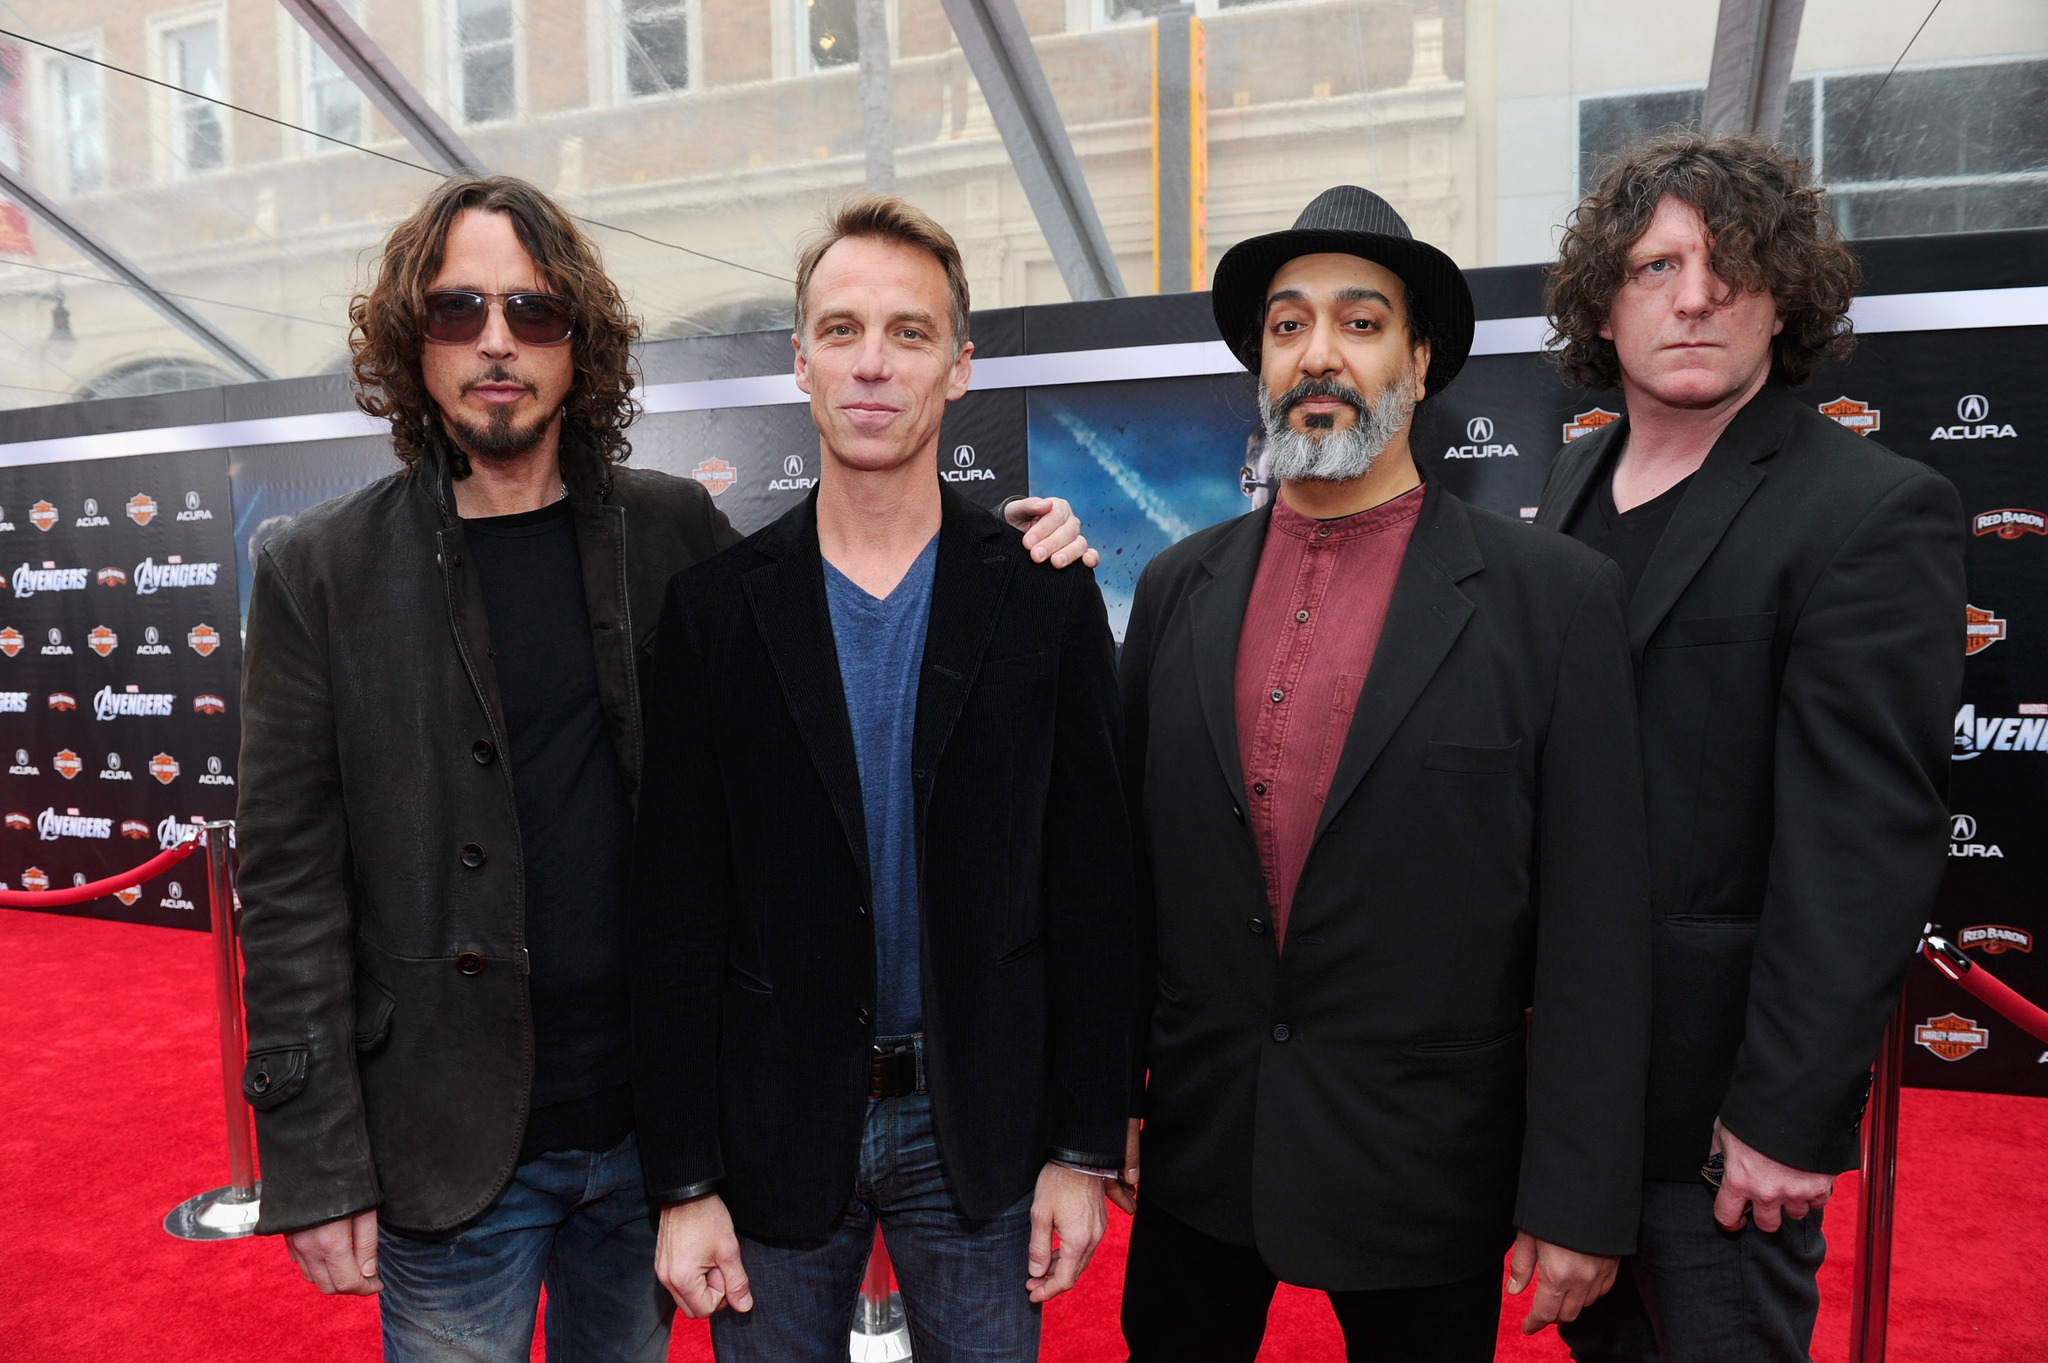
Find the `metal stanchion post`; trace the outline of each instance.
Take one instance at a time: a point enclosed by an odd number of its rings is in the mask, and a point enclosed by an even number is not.
[[[1898,1110],[1906,1032],[1903,1003],[1887,1025],[1876,1066],[1862,1132],[1862,1183],[1851,1313],[1850,1363],[1883,1363],[1886,1350],[1897,1147]]]
[[[217,1006],[231,1183],[179,1203],[165,1218],[164,1227],[172,1235],[191,1240],[219,1240],[252,1235],[259,1213],[260,1183],[256,1175],[256,1151],[253,1115],[241,1091],[241,1073],[246,1049],[236,907],[230,858],[233,821],[217,821],[204,824]]]
[[[879,1227],[863,1283],[851,1334],[849,1356],[853,1363],[898,1363],[912,1358],[907,1322],[899,1293],[893,1290],[893,1273]]]

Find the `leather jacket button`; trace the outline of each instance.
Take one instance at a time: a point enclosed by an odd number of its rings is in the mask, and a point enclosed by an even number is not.
[[[1249,932],[1255,936],[1264,936],[1267,930],[1267,925],[1264,919],[1257,917],[1248,918],[1246,925]]]
[[[486,862],[486,850],[480,843],[470,842],[462,845],[459,854],[462,865],[471,868],[479,868]]]
[[[456,959],[456,967],[459,972],[467,976],[474,976],[482,973],[485,963],[483,958],[478,952],[468,951],[460,954]]]
[[[265,1093],[271,1085],[271,1079],[267,1072],[259,1070],[250,1082],[250,1088],[259,1095]]]
[[[495,750],[493,744],[485,739],[477,739],[472,747],[472,757],[479,765],[487,765],[493,762],[495,758]]]
[[[857,1012],[857,1019],[860,1026],[865,1027],[871,1024],[873,1015],[870,1009],[866,1007],[861,1007]]]
[[[864,904],[857,905],[857,915],[864,920],[868,919],[870,915],[869,907]]]
[[[1272,1037],[1275,1042],[1284,1043],[1288,1041],[1292,1035],[1289,1027],[1285,1024],[1276,1024],[1272,1030]]]

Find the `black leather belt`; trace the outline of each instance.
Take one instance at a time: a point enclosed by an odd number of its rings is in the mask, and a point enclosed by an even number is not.
[[[902,1097],[920,1092],[919,1080],[918,1047],[915,1041],[887,1048],[875,1047],[872,1053],[868,1098],[873,1099]]]

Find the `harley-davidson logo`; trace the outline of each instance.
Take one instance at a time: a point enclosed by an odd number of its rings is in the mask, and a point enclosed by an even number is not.
[[[11,627],[0,628],[0,652],[11,658],[19,654],[25,646],[25,641],[19,631]]]
[[[188,632],[187,641],[189,646],[202,657],[209,656],[220,645],[221,636],[214,628],[201,622]]]
[[[37,867],[27,867],[22,874],[22,886],[24,890],[39,892],[47,890],[49,883],[47,874]]]
[[[2007,632],[2007,622],[1989,611],[1966,604],[1966,655],[1973,655],[2004,639]]]
[[[115,892],[114,897],[125,906],[133,906],[141,896],[141,890],[139,886],[131,886]]]
[[[143,493],[137,493],[126,503],[126,514],[139,526],[146,526],[157,513],[158,505],[154,499]]]
[[[1880,429],[1880,411],[1858,400],[1844,396],[1818,405],[1820,413],[1834,420],[1849,430],[1866,436]]]
[[[1979,925],[1963,928],[1956,939],[1963,948],[1977,947],[1989,954],[2002,954],[2009,950],[2031,954],[2032,934],[2025,930],[1999,925]]]
[[[8,829],[18,831],[27,831],[33,827],[33,821],[27,814],[19,812],[8,812],[5,816],[5,824]]]
[[[149,840],[152,836],[152,831],[149,825],[143,821],[130,819],[122,821],[120,825],[120,832],[123,837],[139,840]]]
[[[209,694],[201,694],[194,697],[194,708],[195,712],[206,714],[219,714],[224,713],[225,707],[224,702],[220,696]]]
[[[706,487],[715,498],[737,481],[737,469],[728,462],[714,457],[702,462],[693,469],[692,476]]]
[[[1611,424],[1620,418],[1620,413],[1596,407],[1587,411],[1576,414],[1572,420],[1563,426],[1563,441],[1569,443]]]
[[[105,587],[113,587],[125,585],[127,581],[127,573],[116,565],[97,569],[96,578],[98,585]]]
[[[1993,534],[2009,540],[2019,538],[2025,534],[2048,535],[2048,516],[2034,510],[2018,508],[2003,508],[1980,513],[1972,519],[1973,533],[1978,536]]]
[[[118,636],[108,627],[101,625],[91,630],[87,637],[88,646],[102,658],[108,657],[118,647]]]
[[[49,694],[47,701],[48,709],[62,711],[76,710],[76,698],[70,693],[60,691]]]
[[[1958,1061],[1989,1046],[1989,1034],[1973,1020],[1951,1013],[1931,1019],[1915,1028],[1914,1040],[1939,1058],[1951,1062]]]
[[[57,509],[47,501],[38,501],[32,507],[29,519],[40,531],[48,532],[60,518]]]
[[[149,763],[149,772],[162,784],[170,784],[180,773],[180,766],[173,757],[165,753],[159,753],[153,757]]]
[[[58,751],[53,760],[53,766],[67,780],[75,778],[82,769],[82,761],[76,753],[68,749]]]

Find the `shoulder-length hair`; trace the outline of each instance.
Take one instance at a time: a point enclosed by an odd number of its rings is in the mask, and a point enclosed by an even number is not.
[[[1566,381],[1581,388],[1616,388],[1622,378],[1614,344],[1598,336],[1627,273],[1627,257],[1667,195],[1698,209],[1713,243],[1713,271],[1730,289],[1769,291],[1785,324],[1773,341],[1772,378],[1791,384],[1803,383],[1823,362],[1845,359],[1854,342],[1848,312],[1858,278],[1857,264],[1840,237],[1819,186],[1810,183],[1806,165],[1761,137],[1736,133],[1710,139],[1690,131],[1669,131],[1626,150],[1573,213],[1561,243],[1559,260],[1548,272],[1547,313],[1559,343],[1553,355]]]
[[[640,329],[603,267],[598,251],[561,207],[531,184],[511,176],[449,178],[393,230],[373,268],[372,283],[350,302],[352,372],[358,405],[365,413],[390,420],[394,452],[411,469],[437,440],[447,452],[453,477],[467,476],[468,459],[445,435],[438,410],[426,389],[421,365],[425,291],[442,266],[447,235],[457,216],[467,210],[504,213],[536,266],[541,287],[568,300],[574,317],[570,345],[575,371],[563,408],[564,437],[561,448],[565,481],[580,488],[598,482],[604,464],[624,461],[632,449],[624,433],[640,409],[630,395],[634,385],[632,348]]]

